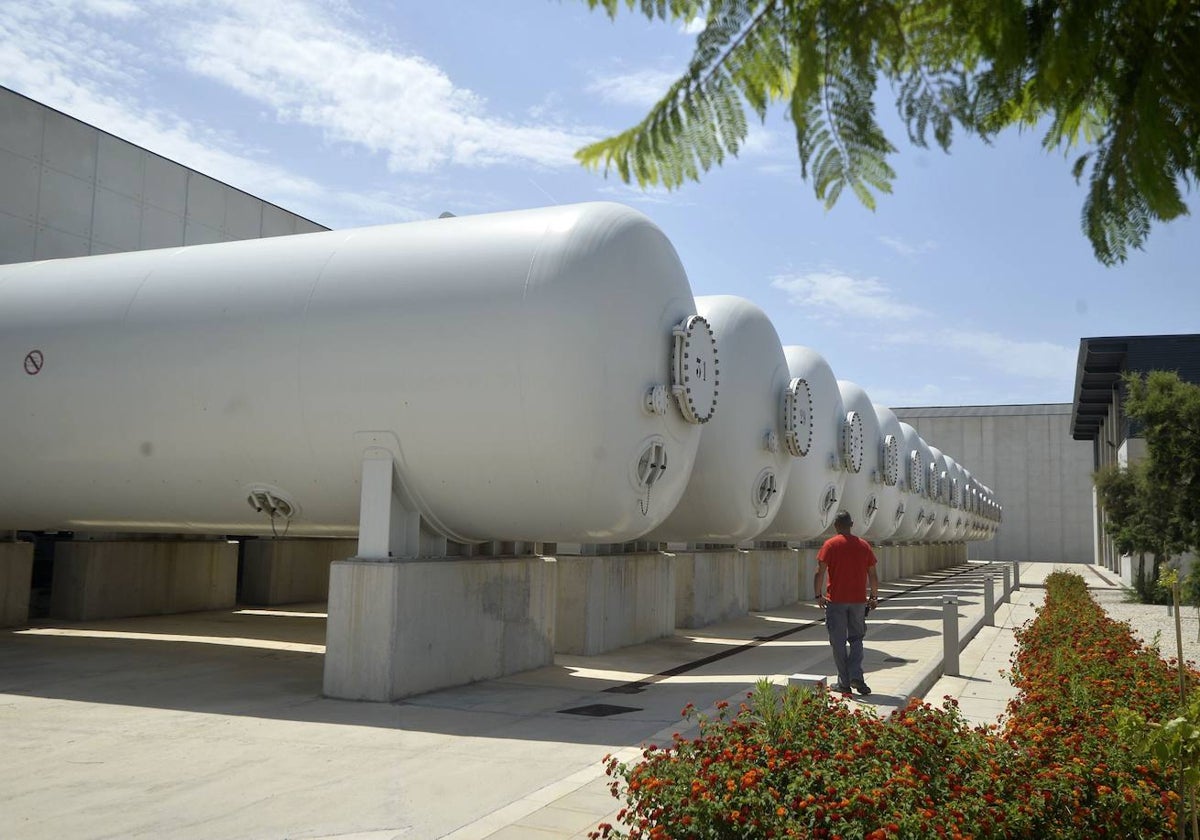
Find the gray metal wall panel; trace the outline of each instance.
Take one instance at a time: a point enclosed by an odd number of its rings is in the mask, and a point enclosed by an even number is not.
[[[210,227],[188,218],[185,223],[184,238],[184,245],[210,244],[225,241],[225,237],[221,230]]]
[[[220,233],[224,232],[226,196],[226,188],[218,182],[206,176],[193,172],[188,176],[186,214],[189,230],[194,223],[212,229]],[[217,240],[205,239],[204,242],[222,241],[220,236]],[[189,235],[188,244],[193,244]]]
[[[41,260],[82,256],[87,256],[90,252],[90,238],[77,236],[48,227],[39,226],[36,233],[34,260]]]
[[[320,232],[328,229],[316,223],[302,217],[296,216],[296,233],[301,233]]]
[[[226,188],[224,230],[227,236],[239,239],[261,238],[262,233],[263,201],[238,190]]]
[[[39,233],[42,225],[90,240],[92,217],[92,208],[94,187],[91,182],[44,166],[41,174],[38,211]]]
[[[184,217],[187,207],[187,192],[188,170],[178,164],[155,155],[147,155],[145,162],[143,196],[146,203],[180,217]]]
[[[98,130],[55,111],[47,111],[43,147],[43,164],[53,169],[94,183],[97,161]]]
[[[273,205],[264,204],[262,210],[261,232],[263,237],[268,237],[282,235],[288,235],[296,233],[296,221],[297,217]]]
[[[184,244],[184,219],[178,215],[147,206],[143,212],[140,245],[140,249],[150,249],[180,246]]]
[[[0,90],[0,148],[40,162],[42,153],[42,147],[46,109],[36,103],[18,96]]]
[[[138,147],[114,137],[100,133],[98,151],[97,176],[97,185],[138,201],[142,201],[146,153]]]
[[[9,262],[19,262],[32,261],[34,257],[34,251],[36,227],[33,221],[0,211],[0,257],[7,257]]]
[[[100,188],[95,191],[95,208],[92,235],[94,244],[103,244],[111,247],[107,250],[130,251],[139,249],[141,238],[142,204],[137,200],[110,190]]]
[[[38,190],[42,167],[35,161],[6,150],[0,150],[0,196],[4,196],[2,209],[12,215],[34,222],[37,218]]]

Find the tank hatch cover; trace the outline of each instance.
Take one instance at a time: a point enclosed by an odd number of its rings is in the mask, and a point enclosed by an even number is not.
[[[849,472],[858,473],[862,469],[864,457],[864,432],[862,416],[856,411],[848,411],[843,423],[841,441],[841,453],[844,466]]]
[[[812,422],[813,402],[811,390],[806,380],[802,378],[793,378],[787,387],[784,400],[784,437],[786,449],[792,456],[803,457],[808,454],[812,439]]]
[[[883,483],[888,486],[895,486],[899,479],[899,442],[895,435],[885,435],[882,445],[881,460],[883,468],[882,473]]]
[[[693,424],[707,423],[714,414],[719,388],[719,370],[716,343],[711,327],[705,318],[699,315],[691,315],[673,329],[674,340],[672,363],[672,390],[684,419]]]

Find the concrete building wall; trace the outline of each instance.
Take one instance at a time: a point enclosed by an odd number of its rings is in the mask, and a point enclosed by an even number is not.
[[[915,427],[924,440],[954,458],[996,494],[1003,507],[1003,522],[994,540],[969,543],[969,558],[983,560],[1020,560],[1080,563],[1092,563],[1094,547],[1094,527],[1092,509],[1093,449],[1091,443],[1072,440],[1070,426],[1072,404],[1045,404],[1041,405],[907,408],[892,409],[901,420]]]
[[[326,230],[320,225],[116,137],[5,88],[0,88],[0,264],[246,239]]]

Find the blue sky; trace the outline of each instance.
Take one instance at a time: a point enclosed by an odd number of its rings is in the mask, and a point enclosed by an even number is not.
[[[696,294],[738,294],[766,310],[785,344],[805,344],[823,354],[838,377],[859,383],[877,403],[893,406],[1071,402],[1079,338],[1087,336],[1200,332],[1200,223],[1193,217],[1154,229],[1146,249],[1115,269],[1097,263],[1078,225],[1085,191],[1070,177],[1070,159],[1042,151],[1037,133],[1010,133],[990,147],[959,134],[950,154],[912,147],[888,100],[880,114],[895,146],[896,191],[868,212],[849,194],[827,212],[801,178],[790,126],[779,111],[753,130],[741,156],[675,192],[643,192],[582,168],[571,156],[580,145],[631,126],[671,82],[690,56],[695,33],[628,13],[613,22],[580,0],[253,0],[0,0],[0,84],[330,227],[345,227],[595,200],[619,200],[650,215],[675,244]]]

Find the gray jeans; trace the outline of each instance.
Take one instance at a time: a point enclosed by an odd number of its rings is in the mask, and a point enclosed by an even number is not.
[[[861,680],[864,676],[862,667],[863,657],[863,641],[865,634],[866,603],[841,603],[827,602],[825,608],[825,621],[833,656],[837,669],[839,686],[848,686],[852,680]]]

